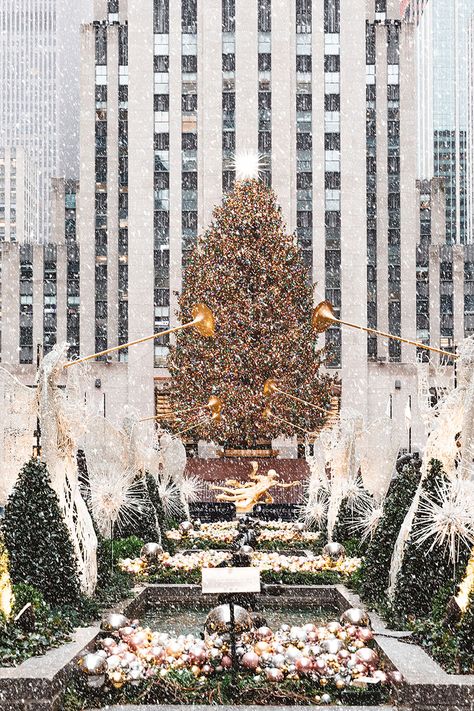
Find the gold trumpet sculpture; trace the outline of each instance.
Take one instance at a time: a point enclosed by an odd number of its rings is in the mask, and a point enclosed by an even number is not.
[[[182,414],[199,410],[209,408],[212,414],[220,414],[222,410],[223,406],[223,402],[219,398],[215,396],[211,396],[208,403],[195,406],[182,410],[172,413],[175,417]],[[144,422],[153,420],[168,419],[162,415],[158,415],[140,419],[140,422]]]
[[[215,333],[215,319],[213,314],[209,308],[204,304],[198,304],[193,307],[192,312],[193,320],[185,324],[148,336],[95,353],[69,362],[64,365],[65,368],[102,356],[148,341],[185,329],[194,327],[200,335],[206,338],[214,337]]]
[[[201,419],[185,429],[175,433],[175,436],[179,436],[196,428],[205,425],[209,423],[209,418],[205,418]],[[215,412],[211,415],[210,420],[216,424],[220,424],[222,420],[222,416],[220,412]]]
[[[276,379],[270,377],[265,383],[263,389],[263,394],[268,398],[272,397],[275,394],[281,394],[307,406],[314,408],[322,413],[327,414],[327,410],[319,406],[298,397],[279,388]]]
[[[411,345],[455,359],[459,357],[458,354],[454,353],[418,342],[372,328],[359,325],[339,319],[335,316],[333,305],[328,301],[324,301],[317,305],[312,314],[312,326],[317,333],[324,333],[332,324],[340,324],[390,339]]]
[[[262,418],[268,420],[270,418],[283,423],[299,430],[306,434],[311,435],[315,432],[311,432],[285,419],[279,417],[275,415],[272,411],[270,406],[267,406],[262,413]]]

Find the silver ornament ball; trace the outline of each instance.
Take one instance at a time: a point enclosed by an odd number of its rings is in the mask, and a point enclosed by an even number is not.
[[[140,552],[140,557],[146,560],[150,561],[156,559],[163,554],[163,549],[161,545],[154,542],[150,542],[145,544],[142,548]]]
[[[118,613],[110,613],[103,618],[101,622],[101,630],[112,632],[117,631],[129,625],[130,621],[122,614]]]
[[[228,632],[230,627],[230,607],[227,603],[218,606],[210,611],[206,619],[205,625],[205,629],[208,634]],[[252,629],[253,625],[252,620],[248,612],[242,606],[234,605],[234,609],[235,629],[238,634]]]
[[[82,670],[86,675],[91,676],[100,676],[106,673],[108,666],[106,660],[100,655],[93,653],[89,653],[84,656],[80,661],[80,666]]]
[[[321,641],[320,645],[323,652],[333,655],[337,655],[344,647],[343,641],[337,638],[332,638],[325,640]]]
[[[346,552],[344,547],[342,544],[335,542],[330,542],[323,547],[322,554],[323,556],[329,558],[335,562],[340,560],[344,560],[346,556]]]
[[[343,613],[340,618],[341,624],[345,624],[365,627],[370,624],[369,617],[366,611],[359,608],[350,608]]]

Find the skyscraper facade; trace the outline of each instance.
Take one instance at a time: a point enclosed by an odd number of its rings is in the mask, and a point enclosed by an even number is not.
[[[79,116],[79,29],[83,8],[80,2],[68,3],[61,0],[1,0],[0,10],[0,147],[24,149],[37,167],[39,199],[38,204],[38,226],[35,238],[39,243],[49,240],[51,225],[50,219],[51,209],[50,199],[52,178],[62,175],[69,177],[78,173]]]
[[[38,233],[38,181],[36,167],[29,155],[23,148],[0,148],[0,241],[10,242],[29,243],[34,241]]]
[[[468,190],[468,75],[468,37],[470,17],[474,11],[474,0],[412,0],[401,4],[402,14],[416,25],[419,132],[419,173],[421,178],[428,178],[434,175],[444,178],[446,193],[446,240],[450,244],[471,242]]]
[[[315,303],[329,298],[341,319],[440,345],[445,330],[451,333],[447,348],[459,343],[471,324],[464,323],[465,274],[471,274],[467,252],[455,245],[441,254],[440,234],[444,234],[444,186],[428,180],[417,185],[414,26],[400,21],[399,0],[366,0],[366,12],[360,12],[360,0],[150,0],[96,0],[93,20],[81,30],[80,182],[56,183],[53,214],[55,251],[2,249],[2,361],[24,378],[33,377],[35,345],[70,339],[74,353],[89,354],[154,333],[176,323],[177,301],[191,248],[212,219],[212,211],[235,182],[234,155],[262,154],[262,179],[274,189],[289,231],[296,234],[314,289]],[[336,325],[320,338],[334,349],[332,368],[341,376],[343,407],[374,418],[388,412],[401,423],[409,396],[416,408],[415,349]],[[160,338],[92,363],[89,399],[119,421],[127,404],[142,416],[153,415],[157,397],[169,387],[166,359],[168,342]],[[19,330],[20,291],[33,292],[32,333]],[[48,340],[42,313],[47,295],[56,306],[56,318],[48,319]],[[422,430],[413,433],[413,442],[422,442]],[[442,304],[446,304],[446,318],[441,325]]]

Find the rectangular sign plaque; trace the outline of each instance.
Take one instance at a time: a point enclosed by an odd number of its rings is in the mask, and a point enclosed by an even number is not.
[[[224,568],[202,568],[202,593],[255,593],[261,591],[260,576],[260,569],[253,567],[245,567],[237,568],[228,567]]]

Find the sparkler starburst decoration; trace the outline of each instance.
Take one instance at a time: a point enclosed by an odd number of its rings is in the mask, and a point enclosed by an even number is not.
[[[188,504],[198,502],[203,491],[203,482],[198,476],[190,475],[182,478],[179,483],[179,487],[182,499]]]
[[[457,481],[437,484],[433,495],[422,491],[418,512],[417,520],[414,525],[412,536],[416,545],[420,545],[427,541],[433,541],[429,550],[433,550],[436,546],[443,546],[449,550],[450,559],[453,563],[458,560],[461,547],[466,546],[470,548],[474,545],[474,484],[469,481]]]
[[[318,488],[312,487],[308,487],[308,496],[302,505],[300,511],[300,516],[306,524],[310,526],[316,524],[320,529],[322,526],[324,521],[326,520],[329,502],[329,492],[323,487]]]
[[[140,516],[144,514],[149,506],[145,498],[145,489],[143,481],[137,477],[136,470],[128,468],[121,471],[117,471],[99,463],[89,467],[89,490],[87,497],[93,517],[103,537],[110,537],[116,524],[119,529],[127,525],[133,525],[137,523]]]
[[[353,513],[357,509],[360,501],[363,500],[370,500],[359,478],[351,478],[343,485],[343,495],[346,500],[348,505]]]
[[[180,501],[180,493],[177,486],[168,475],[164,475],[158,480],[157,487],[158,493],[165,515],[170,518],[178,517],[182,511],[182,507]]]
[[[374,505],[373,499],[367,495],[359,496],[354,508],[354,518],[352,523],[349,528],[351,533],[356,536],[360,536],[361,540],[365,541],[372,538],[383,516],[383,505]]]

